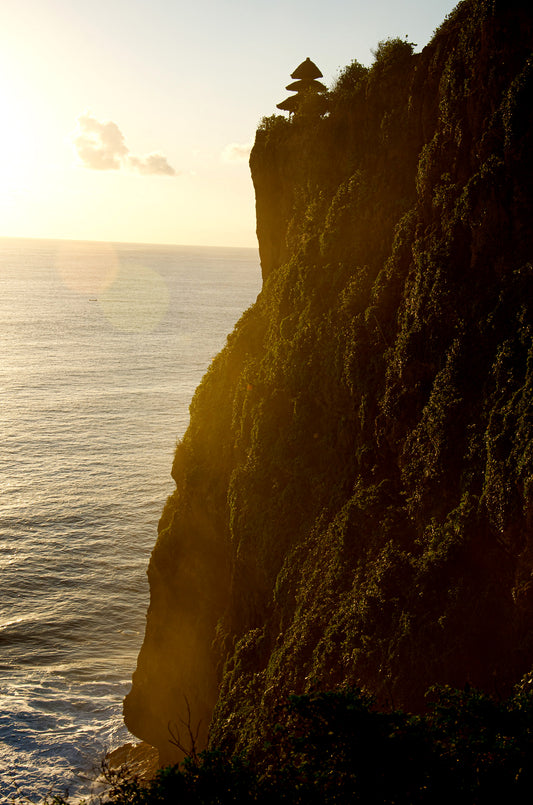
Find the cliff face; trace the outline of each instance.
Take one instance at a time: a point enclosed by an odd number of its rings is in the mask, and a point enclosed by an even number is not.
[[[425,690],[431,683],[471,684],[503,693],[533,666],[533,126],[533,11],[520,1],[464,0],[418,56],[400,39],[380,44],[372,69],[350,64],[331,93],[329,115],[264,119],[251,156],[264,286],[255,305],[245,313],[201,383],[192,402],[190,427],[177,449],[173,469],[177,489],[165,507],[149,570],[151,598],[145,639],[125,711],[126,724],[136,735],[159,747],[164,762],[176,759],[168,725],[186,746],[188,727],[200,726],[199,739],[228,749],[252,749],[261,743],[278,705],[288,693],[355,683],[400,706],[421,707]]]

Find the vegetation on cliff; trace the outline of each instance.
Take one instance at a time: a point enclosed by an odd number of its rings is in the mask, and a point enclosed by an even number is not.
[[[164,763],[175,758],[168,731],[185,721],[188,706],[203,741],[228,755],[259,752],[286,697],[353,686],[371,692],[382,706],[424,709],[424,691],[433,684],[470,685],[505,696],[533,664],[533,254],[533,10],[517,0],[463,0],[419,55],[404,39],[379,43],[372,68],[350,64],[329,94],[329,113],[321,116],[303,108],[290,121],[276,115],[262,120],[251,157],[264,285],[255,305],[244,314],[195,393],[189,430],[177,448],[173,470],[177,489],[167,502],[149,569],[151,599],[145,640],[124,712],[133,733],[160,748]]]
[[[111,805],[217,805],[282,802],[291,805],[357,804],[366,805],[449,805],[491,805],[496,802],[530,805],[533,788],[533,699],[529,675],[505,703],[473,690],[433,689],[428,696],[428,711],[422,715],[408,715],[399,711],[379,712],[369,696],[346,687],[332,692],[294,696],[279,710],[261,752],[256,752],[254,759],[245,755],[227,756],[215,749],[188,755],[183,764],[160,769],[151,780],[139,779],[125,768],[105,773],[111,788],[100,800]],[[67,805],[65,799],[56,797],[50,805]]]

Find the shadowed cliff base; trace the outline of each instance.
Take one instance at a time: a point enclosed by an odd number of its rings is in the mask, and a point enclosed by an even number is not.
[[[148,805],[152,803],[179,803],[183,805],[246,803],[299,805],[360,803],[366,805],[491,805],[496,802],[530,805],[533,788],[533,772],[530,761],[533,749],[531,677],[525,678],[507,701],[497,701],[470,688],[460,692],[447,687],[428,691],[428,711],[422,715],[411,715],[398,711],[377,711],[370,696],[346,687],[336,691],[290,697],[284,708],[278,711],[261,750],[250,757],[246,755],[228,756],[216,750],[190,754],[182,765],[160,769],[151,781],[136,779],[127,768],[105,774],[111,784],[110,799],[116,805]]]
[[[328,114],[265,117],[258,131],[250,162],[256,194],[257,225],[264,284],[256,304],[244,314],[206,374],[192,401],[190,427],[176,451],[173,473],[177,488],[165,507],[149,571],[151,598],[144,644],[124,711],[131,732],[159,748],[165,763],[179,757],[170,741],[169,724],[190,724],[209,745],[231,753],[261,747],[276,712],[288,695],[353,685],[374,693],[378,703],[423,710],[425,690],[432,684],[472,685],[504,697],[533,664],[533,441],[532,437],[533,363],[532,177],[533,11],[522,3],[467,0],[459,4],[420,55],[403,39],[380,42],[372,68],[349,64],[328,94]]]

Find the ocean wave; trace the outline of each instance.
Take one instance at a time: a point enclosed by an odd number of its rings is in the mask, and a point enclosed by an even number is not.
[[[17,790],[34,799],[67,788],[77,797],[89,792],[104,753],[132,739],[122,722],[122,700],[128,690],[142,638],[149,597],[146,570],[164,501],[173,488],[170,472],[175,444],[187,427],[190,398],[211,358],[224,344],[228,331],[259,290],[260,276],[257,254],[252,250],[115,247],[123,271],[143,264],[161,275],[169,291],[169,308],[160,325],[147,334],[115,330],[87,296],[64,284],[56,267],[56,253],[70,272],[89,272],[110,250],[71,242],[66,253],[60,244],[16,241],[0,243],[2,341],[3,347],[0,381],[2,386],[0,480],[3,493],[0,505],[0,567],[3,573],[0,606],[0,798],[8,800]]]

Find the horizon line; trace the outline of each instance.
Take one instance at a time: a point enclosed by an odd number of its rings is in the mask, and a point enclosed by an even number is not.
[[[242,249],[259,251],[259,246],[225,245],[220,245],[166,242],[109,240],[82,238],[51,237],[10,235],[0,235],[0,241],[29,241],[53,243],[70,243],[111,245],[116,246],[150,246],[192,248],[219,249]]]

